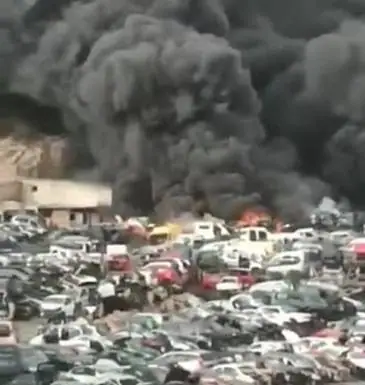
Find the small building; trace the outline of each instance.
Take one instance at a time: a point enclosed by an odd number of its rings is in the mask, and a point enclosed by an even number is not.
[[[105,185],[93,183],[79,182],[68,180],[63,180],[28,178],[17,178],[14,180],[0,182],[0,209],[5,216],[10,215],[16,211],[36,210],[44,216],[46,220],[55,225],[63,227],[73,224],[81,225],[100,222],[103,218],[104,213],[110,209],[112,202],[112,191],[110,187]]]

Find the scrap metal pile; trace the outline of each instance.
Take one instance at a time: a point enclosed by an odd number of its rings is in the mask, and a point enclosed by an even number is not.
[[[0,321],[0,376],[4,384],[26,383],[119,385],[156,384],[287,384],[360,383],[365,373],[365,292],[361,284],[362,263],[365,259],[365,236],[344,222],[327,225],[289,226],[264,227],[264,223],[240,222],[228,225],[212,218],[153,225],[144,217],[93,226],[49,231],[39,217],[19,214],[2,226],[2,243],[0,277],[3,318],[7,317],[8,279],[15,279],[20,287],[15,303],[15,319],[35,323],[35,334],[27,341],[18,341],[19,323]],[[105,284],[112,285],[115,293],[103,302],[101,287]]]

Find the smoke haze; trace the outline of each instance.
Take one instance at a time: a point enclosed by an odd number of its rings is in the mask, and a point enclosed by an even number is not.
[[[79,166],[91,167],[96,178],[113,184],[115,209],[122,215],[145,214],[155,210],[165,216],[190,211],[208,211],[219,217],[230,218],[239,216],[244,208],[254,204],[269,207],[288,219],[303,218],[330,192],[335,198],[345,196],[355,205],[364,204],[365,172],[365,132],[363,128],[365,107],[365,0],[307,0],[150,0],[38,1],[32,5],[20,1],[3,4],[0,32],[1,85],[0,114],[12,113],[33,120],[41,130],[64,130],[72,140],[79,156]],[[24,98],[34,107],[24,111]]]

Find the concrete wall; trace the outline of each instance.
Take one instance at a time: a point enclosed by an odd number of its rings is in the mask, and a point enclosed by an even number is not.
[[[70,215],[69,211],[61,210],[53,210],[52,212],[51,219],[50,217],[52,225],[58,226],[61,227],[68,227],[70,224]]]
[[[90,208],[103,206],[107,207],[112,205],[112,192],[110,187],[97,184],[76,182],[72,181],[64,180],[38,179],[32,179],[28,178],[22,180],[23,198],[23,202],[27,205],[48,208]]]
[[[22,199],[22,183],[18,181],[14,180],[15,181],[0,181],[0,202],[5,201],[16,201],[20,202]]]

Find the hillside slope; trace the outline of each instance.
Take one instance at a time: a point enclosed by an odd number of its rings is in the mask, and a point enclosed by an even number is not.
[[[71,158],[67,140],[61,137],[57,137],[40,135],[22,135],[22,128],[27,129],[26,127],[21,127],[22,123],[16,122],[16,130],[9,130],[9,123],[0,122],[0,127],[2,135],[0,137],[0,179],[5,180],[13,179],[17,177],[44,178],[61,178],[65,176],[67,166],[70,164]],[[4,130],[5,126],[8,129]]]

